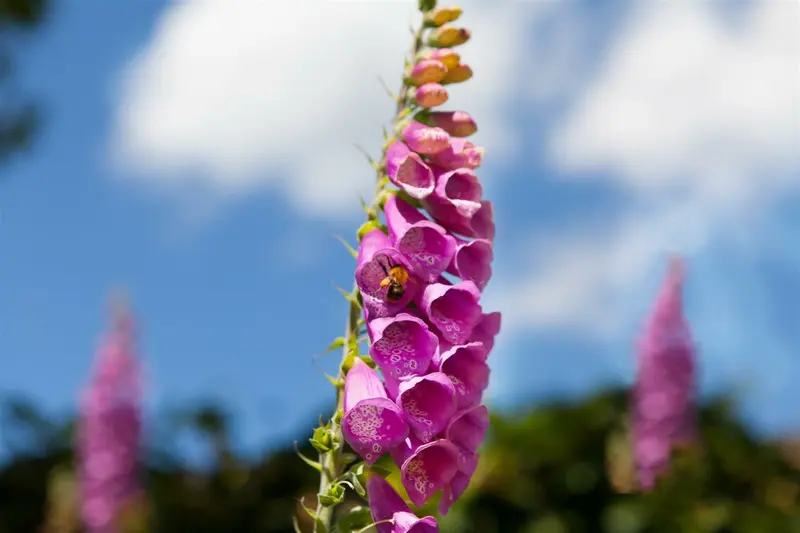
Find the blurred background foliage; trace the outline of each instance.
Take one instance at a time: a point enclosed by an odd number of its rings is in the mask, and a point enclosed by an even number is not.
[[[800,440],[788,438],[769,441],[757,438],[738,421],[732,402],[723,398],[706,403],[701,412],[703,447],[678,452],[673,469],[654,492],[644,495],[636,494],[624,423],[628,394],[622,390],[600,392],[584,401],[551,403],[494,416],[490,435],[482,450],[481,464],[467,493],[442,523],[442,533],[800,533]],[[146,494],[127,511],[122,531],[157,533],[292,533],[291,516],[297,514],[305,532],[308,527],[298,503],[301,498],[313,505],[318,479],[315,471],[298,459],[291,442],[253,461],[236,455],[229,439],[233,418],[223,407],[205,403],[168,417],[167,429],[150,435],[144,453]],[[78,533],[71,419],[51,420],[21,400],[8,399],[2,412],[2,447],[14,455],[0,467],[0,533]],[[214,456],[213,464],[201,469],[187,465],[173,446],[178,434],[188,428],[207,443]],[[315,455],[310,445],[301,446],[301,452],[310,457]],[[297,439],[307,443],[309,435]]]
[[[50,10],[50,2],[46,0],[0,0],[0,164],[6,162],[12,154],[27,149],[31,145],[40,124],[41,111],[39,105],[18,86],[15,68],[24,58],[24,48],[28,43],[27,35],[41,28]]]

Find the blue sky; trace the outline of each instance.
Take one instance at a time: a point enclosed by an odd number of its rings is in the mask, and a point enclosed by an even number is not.
[[[212,1],[167,5],[156,1],[63,1],[44,30],[22,48],[20,81],[46,104],[47,122],[34,150],[5,168],[0,197],[0,393],[26,393],[54,414],[72,409],[105,322],[105,300],[111,286],[126,286],[141,321],[151,407],[156,410],[200,398],[223,399],[237,415],[237,442],[250,449],[287,439],[312,422],[332,393],[312,359],[342,330],[346,305],[332,285],[351,286],[353,264],[332,234],[352,235],[360,220],[357,193],[370,189],[370,172],[351,142],[374,150],[390,106],[374,76],[395,80],[405,45],[410,3],[246,2],[232,10]],[[658,285],[668,251],[684,251],[690,262],[686,309],[701,347],[703,391],[740,390],[744,412],[754,427],[770,433],[800,429],[796,381],[800,376],[800,277],[800,58],[796,7],[793,3],[666,6],[662,3],[535,3],[468,2],[464,22],[474,27],[474,39],[463,51],[477,75],[451,99],[477,117],[488,156],[481,176],[497,214],[496,275],[486,295],[488,309],[504,311],[505,326],[494,354],[491,403],[500,408],[547,396],[580,395],[602,384],[630,382],[633,369],[631,344]],[[317,362],[333,369],[335,355]],[[324,26],[313,15],[320,9],[327,17]],[[325,50],[338,59],[319,62]]]

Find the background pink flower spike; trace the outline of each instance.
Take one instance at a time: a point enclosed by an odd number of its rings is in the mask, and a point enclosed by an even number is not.
[[[683,312],[682,290],[686,267],[681,259],[673,258],[651,314],[638,343],[638,360],[637,377],[631,396],[633,450],[639,484],[644,491],[654,487],[657,478],[667,470],[674,445],[691,443],[696,437],[695,402],[695,354],[689,326]]]
[[[140,491],[139,460],[141,433],[140,392],[140,368],[134,345],[134,323],[127,307],[118,300],[112,302],[111,329],[96,355],[93,374],[80,402],[81,411],[76,430],[76,453],[81,515],[87,533],[103,533],[110,530],[127,504],[131,504]]]

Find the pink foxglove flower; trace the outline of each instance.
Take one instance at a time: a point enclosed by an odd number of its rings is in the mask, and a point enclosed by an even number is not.
[[[652,489],[658,476],[668,468],[670,458],[674,445],[690,443],[695,437],[695,361],[694,348],[688,323],[683,313],[682,290],[684,275],[684,266],[681,260],[675,259],[671,263],[661,291],[656,300],[654,308],[638,344],[638,370],[632,396],[632,424],[634,455],[640,486],[645,490]]]
[[[435,518],[431,516],[420,518],[413,514],[404,501],[384,478],[372,474],[367,480],[366,487],[369,497],[369,505],[373,520],[378,533],[438,533],[439,529]],[[384,522],[388,520],[392,522]]]
[[[459,7],[437,8],[433,0],[419,2],[425,23],[415,34],[410,57],[415,58],[405,71],[392,127],[385,140],[383,157],[374,166],[378,172],[375,198],[365,208],[367,222],[358,230],[359,244],[346,334],[336,342],[346,351],[336,384],[344,380],[344,409],[315,432],[315,447],[320,451],[321,493],[327,496],[317,506],[318,521],[328,530],[333,530],[335,514],[330,503],[341,499],[341,488],[335,481],[347,468],[329,443],[340,444],[342,439],[370,465],[387,451],[400,471],[402,483],[412,502],[419,507],[441,492],[440,510],[444,515],[466,490],[479,462],[479,449],[489,426],[488,411],[481,403],[490,378],[490,354],[501,326],[500,313],[485,313],[481,304],[482,293],[491,279],[495,228],[492,202],[485,199],[479,172],[485,150],[466,139],[479,129],[473,117],[461,110],[442,110],[450,84],[467,81],[474,74],[453,48],[467,42],[471,31],[449,24],[462,13]],[[383,481],[369,481],[367,491],[374,518],[393,522],[377,526],[379,533],[431,533],[438,530],[434,520],[416,518],[404,505],[398,505]],[[366,330],[371,361],[359,358],[358,340]]]
[[[357,358],[346,377],[344,397],[344,416],[342,420],[342,429],[345,438],[354,450],[370,465],[391,448],[400,444],[408,435],[409,429],[402,411],[395,403],[388,399],[384,386],[376,372]]]
[[[138,494],[140,483],[138,465],[141,427],[139,367],[134,345],[133,321],[127,313],[117,312],[112,329],[98,352],[93,375],[81,399],[81,411],[76,433],[76,449],[82,518],[88,533],[118,533],[118,521],[122,512]]]

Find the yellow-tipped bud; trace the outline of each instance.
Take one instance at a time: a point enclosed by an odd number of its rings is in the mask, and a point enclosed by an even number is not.
[[[452,6],[446,7],[437,8],[426,13],[424,18],[424,22],[427,26],[438,27],[450,22],[457,20],[462,15],[463,11],[462,9],[456,6]]]
[[[448,69],[457,67],[460,63],[460,55],[452,49],[448,48],[429,48],[431,49],[426,49],[419,53],[416,59],[418,61],[429,59],[436,60],[442,63]]]
[[[435,29],[430,34],[428,38],[428,45],[437,48],[444,48],[462,45],[468,41],[471,35],[471,31],[465,28],[461,28],[448,24]]]
[[[460,64],[454,67],[449,68],[447,73],[439,83],[445,84],[462,83],[473,77],[473,70],[467,64]]]

